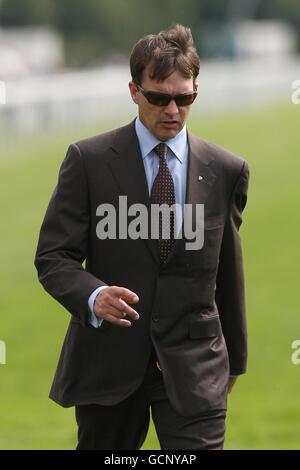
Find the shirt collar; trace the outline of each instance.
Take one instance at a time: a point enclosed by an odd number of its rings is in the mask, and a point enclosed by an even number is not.
[[[153,149],[157,145],[162,141],[157,139],[141,121],[138,115],[136,119],[135,124],[136,133],[139,141],[142,156],[143,160]],[[183,163],[186,154],[185,150],[187,143],[187,135],[186,126],[184,126],[182,130],[173,138],[163,142],[167,144],[168,146],[179,160]]]

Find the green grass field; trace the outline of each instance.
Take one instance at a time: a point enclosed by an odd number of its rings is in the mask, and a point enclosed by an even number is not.
[[[299,393],[300,379],[300,365],[292,365],[291,358],[293,341],[300,338],[299,238],[300,166],[299,156],[300,140],[299,126],[300,106],[290,105],[223,117],[190,121],[190,129],[202,137],[225,147],[247,159],[251,173],[248,204],[244,214],[244,224],[241,230],[243,240],[246,277],[249,342],[248,373],[239,378],[229,398],[225,449],[300,449],[299,423],[300,419]],[[45,139],[41,137],[35,145],[28,140],[18,141],[6,151],[0,149],[1,187],[1,283],[0,310],[0,339],[6,342],[7,364],[0,367],[0,449],[74,449],[76,442],[76,428],[73,409],[63,409],[47,398],[69,318],[68,313],[46,293],[38,282],[33,262],[40,226],[51,194],[56,182],[59,167],[69,143],[87,135],[86,132],[65,136],[53,135]],[[143,449],[160,449],[152,424]]]

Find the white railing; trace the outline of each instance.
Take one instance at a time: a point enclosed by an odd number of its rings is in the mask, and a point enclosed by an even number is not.
[[[96,122],[100,125],[108,121],[130,119],[136,115],[136,105],[132,102],[127,84],[130,80],[129,66],[111,66],[102,69],[67,71],[56,74],[5,81],[6,104],[0,104],[0,131],[3,139],[7,133],[32,132],[39,130],[70,128],[78,125],[87,126]],[[300,62],[298,57],[288,58],[278,61],[255,60],[239,61],[202,61],[199,78],[199,95],[193,106],[193,114],[205,115],[216,112],[229,112],[242,107],[246,108],[278,101],[290,102],[292,81],[300,78]]]

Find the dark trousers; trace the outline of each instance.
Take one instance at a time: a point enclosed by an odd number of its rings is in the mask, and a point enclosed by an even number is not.
[[[114,406],[88,405],[80,405],[75,407],[76,418],[78,426],[78,441],[77,450],[137,450],[142,446],[148,431],[151,407],[152,417],[160,444],[162,450],[223,450],[226,410],[216,410],[194,418],[186,418],[178,414],[171,405],[167,397],[164,386],[161,371],[157,368],[155,356],[152,354],[143,384],[128,398]]]

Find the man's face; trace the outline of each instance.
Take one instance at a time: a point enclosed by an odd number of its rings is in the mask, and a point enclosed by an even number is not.
[[[168,140],[174,137],[181,131],[187,120],[190,110],[191,105],[178,107],[173,99],[168,105],[163,107],[156,106],[149,103],[144,95],[139,91],[134,83],[130,81],[129,86],[133,101],[138,105],[139,115],[141,122],[149,129],[152,134],[162,141]],[[182,76],[178,71],[174,71],[169,77],[162,82],[158,82],[149,77],[149,66],[147,66],[144,71],[141,86],[145,91],[155,91],[175,95],[194,91],[193,82],[193,78],[188,79]]]

